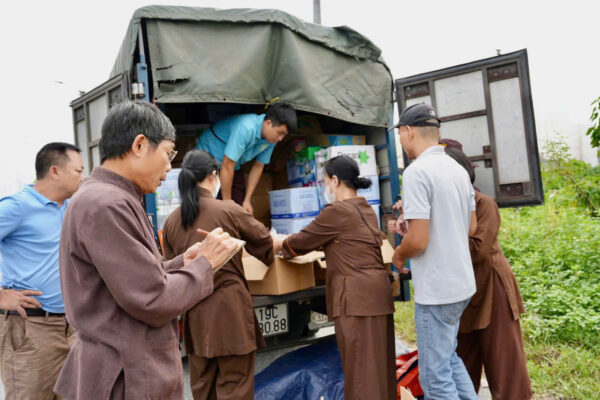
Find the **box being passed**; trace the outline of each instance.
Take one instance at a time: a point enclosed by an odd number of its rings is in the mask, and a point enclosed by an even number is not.
[[[313,261],[320,259],[325,255],[321,252],[312,252],[306,255],[287,260],[277,257],[271,265],[267,266],[256,258],[245,252],[243,253],[242,260],[245,276],[248,282],[250,293],[254,295],[279,295],[309,288],[315,286],[315,278],[313,266]]]
[[[319,206],[316,187],[304,187],[300,188],[296,188],[271,191],[269,194],[271,214],[271,219],[294,218],[303,218],[316,216],[319,212]]]
[[[279,233],[288,235],[296,233],[300,231],[314,220],[314,217],[310,217],[306,218],[302,218],[280,219],[271,219],[271,226]]]

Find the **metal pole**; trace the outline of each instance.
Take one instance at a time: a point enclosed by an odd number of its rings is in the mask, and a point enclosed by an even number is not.
[[[321,24],[321,13],[320,0],[313,0],[313,22],[316,24]]]
[[[139,25],[138,38],[138,46],[139,50],[140,60],[141,63],[145,63],[145,53],[142,28],[141,21]]]

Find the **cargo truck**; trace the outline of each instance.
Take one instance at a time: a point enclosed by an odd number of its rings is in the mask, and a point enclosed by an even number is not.
[[[400,196],[402,167],[409,163],[392,128],[395,103],[399,112],[411,104],[422,101],[435,106],[442,120],[441,135],[461,141],[467,154],[478,165],[476,186],[497,200],[500,206],[517,206],[542,203],[543,198],[526,50],[394,81],[378,47],[362,35],[348,27],[326,27],[305,22],[281,11],[245,9],[227,10],[169,6],[149,6],[135,10],[108,80],[71,102],[75,142],[81,148],[86,174],[100,164],[99,143],[103,119],[114,105],[126,99],[138,99],[154,103],[170,118],[177,131],[176,148],[178,154],[172,165],[177,168],[186,152],[194,148],[198,134],[214,123],[228,116],[243,113],[261,113],[267,103],[276,100],[294,105],[301,121],[300,134],[361,135],[375,150],[381,203],[380,214],[382,228],[393,215],[391,207]],[[270,347],[296,344],[311,340],[316,330],[325,325],[325,292],[322,280],[314,287],[277,296],[253,295],[256,314]],[[277,146],[255,195],[255,216],[268,226],[268,205],[264,204],[267,190],[286,188],[285,164],[295,137],[291,135]],[[158,233],[161,221],[155,195],[146,195],[144,201],[148,217]],[[403,279],[398,301],[410,300],[409,280]],[[397,244],[401,238],[390,236]]]

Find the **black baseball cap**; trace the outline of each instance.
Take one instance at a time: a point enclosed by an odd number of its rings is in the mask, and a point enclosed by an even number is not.
[[[424,103],[419,103],[411,106],[402,111],[398,123],[393,128],[398,128],[401,126],[429,126],[440,127],[441,121],[437,116],[437,114],[434,108]],[[437,119],[437,123],[426,121],[430,119]]]

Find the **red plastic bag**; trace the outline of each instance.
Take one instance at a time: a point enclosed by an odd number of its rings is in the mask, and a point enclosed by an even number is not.
[[[424,394],[419,382],[418,361],[418,353],[415,349],[415,351],[402,355],[396,358],[396,371],[397,391],[400,397],[400,386],[407,388],[415,397],[424,395]]]

